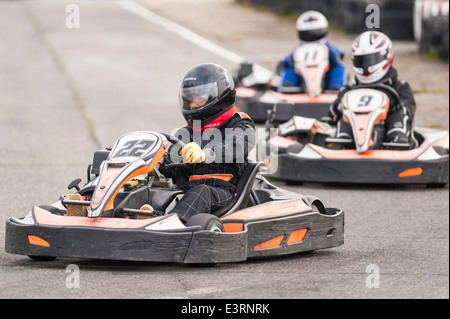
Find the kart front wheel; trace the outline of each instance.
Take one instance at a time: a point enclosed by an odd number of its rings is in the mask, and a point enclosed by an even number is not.
[[[207,230],[215,232],[224,232],[224,228],[222,223],[218,217],[214,215],[202,213],[203,214],[197,214],[193,216],[187,221],[186,225],[187,227],[192,226],[200,226],[202,230]],[[187,266],[194,267],[202,267],[200,268],[208,267],[212,267],[216,265],[216,263],[192,263]]]
[[[224,232],[224,228],[222,223],[219,218],[214,215],[208,214],[196,214],[189,219],[186,224],[187,227],[192,226],[199,226],[204,230],[208,230],[218,232]]]

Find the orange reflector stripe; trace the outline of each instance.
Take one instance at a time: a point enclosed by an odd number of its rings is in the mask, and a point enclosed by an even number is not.
[[[299,242],[301,242],[304,238],[307,232],[307,229],[297,229],[299,230],[294,230],[289,237],[287,244],[291,244]]]
[[[242,232],[243,230],[243,224],[241,223],[225,223],[223,224],[225,232],[228,233]]]
[[[254,248],[255,250],[262,249],[271,248],[280,246],[281,243],[284,236],[285,235],[280,235],[280,236],[273,238],[269,240],[258,245],[255,245]]]
[[[30,243],[31,244],[46,247],[50,247],[50,244],[48,242],[41,238],[33,235],[28,235],[28,239]]]
[[[404,171],[399,174],[399,177],[405,177],[414,176],[418,176],[422,174],[423,170],[421,167],[416,167],[418,168],[412,168]]]
[[[368,156],[373,156],[371,155],[375,154],[375,150],[366,150],[365,152],[361,153],[361,155]]]
[[[204,175],[192,175],[189,177],[189,181],[192,181],[204,179],[215,178],[223,180],[228,182],[229,181],[233,178],[233,175],[231,174],[206,174]]]

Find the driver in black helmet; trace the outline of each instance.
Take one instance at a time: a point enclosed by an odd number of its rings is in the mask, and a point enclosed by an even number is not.
[[[210,213],[227,205],[233,198],[236,192],[236,186],[240,176],[248,162],[247,158],[249,153],[255,145],[256,136],[254,123],[249,116],[235,110],[235,87],[231,74],[224,68],[216,64],[208,63],[198,65],[189,70],[183,79],[179,92],[179,99],[182,113],[188,125],[178,130],[174,135],[186,144],[183,148],[174,145],[170,151],[173,162],[178,155],[180,160],[187,164],[192,165],[189,180],[180,187],[187,192],[170,212],[177,213],[185,224],[189,218],[198,213]]]

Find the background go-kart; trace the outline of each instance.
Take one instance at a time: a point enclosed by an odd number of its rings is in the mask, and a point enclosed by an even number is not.
[[[240,57],[247,57],[270,70],[296,45],[295,19],[277,15],[269,10],[238,3],[232,0],[203,0],[73,1],[0,1],[0,221],[2,225],[11,216],[21,217],[35,204],[44,204],[54,202],[73,178],[86,178],[86,168],[95,150],[112,145],[119,135],[134,130],[152,130],[170,132],[174,126],[185,125],[178,108],[177,89],[184,74],[191,66],[204,62],[216,62],[234,71]],[[198,269],[175,264],[141,263],[61,259],[48,263],[30,261],[27,257],[7,254],[0,249],[0,298],[333,298],[449,298],[449,226],[448,185],[445,189],[323,185],[306,184],[286,187],[291,190],[319,197],[328,206],[344,208],[346,215],[345,244],[339,248],[279,258],[265,259]],[[449,85],[448,62],[419,54],[417,42],[395,41],[395,63],[401,77],[411,82],[418,104],[416,125],[448,129]],[[332,32],[330,40],[346,52],[345,65],[350,66],[350,49],[354,34]],[[80,10],[79,28],[68,28],[74,20],[67,20],[73,11],[66,9],[68,4],[76,4]],[[79,269],[79,280],[72,280],[73,269]],[[4,226],[0,230],[0,243],[4,241]]]

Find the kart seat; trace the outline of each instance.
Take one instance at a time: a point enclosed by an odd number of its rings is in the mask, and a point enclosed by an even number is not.
[[[253,186],[256,177],[259,172],[263,162],[250,162],[245,168],[240,178],[236,189],[236,193],[232,201],[224,207],[218,210],[213,211],[210,213],[216,216],[222,217],[235,211],[240,209],[247,207],[249,199]]]
[[[169,205],[174,201],[176,197],[183,194],[183,191],[179,189],[167,188],[152,188],[149,192],[149,198],[147,202],[157,211],[162,212],[166,211]]]

